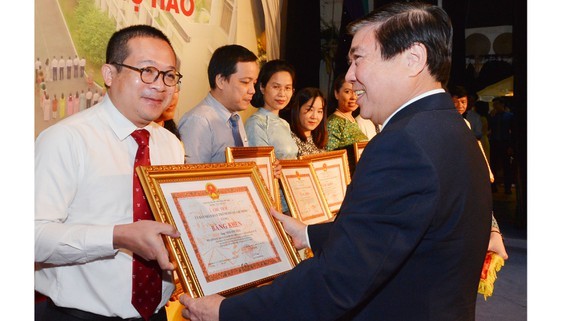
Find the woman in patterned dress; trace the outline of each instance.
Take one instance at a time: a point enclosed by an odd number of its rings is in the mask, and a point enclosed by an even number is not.
[[[291,102],[291,135],[299,148],[298,156],[303,156],[318,153],[326,152],[326,145],[328,137],[326,125],[326,101],[323,94],[318,88],[311,87],[307,87],[298,91]]]
[[[339,75],[334,82],[334,94],[338,104],[336,110],[329,116],[327,123],[327,129],[329,137],[326,149],[330,151],[333,150],[351,148],[354,143],[368,140],[368,138],[360,129],[355,119],[352,114],[358,107],[356,100],[356,96],[352,88],[352,84],[345,81],[344,75]]]

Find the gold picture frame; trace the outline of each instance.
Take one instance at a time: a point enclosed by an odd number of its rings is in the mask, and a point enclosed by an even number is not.
[[[368,143],[368,141],[360,141],[362,142],[357,142],[353,144],[354,153],[355,161],[355,165],[357,164],[359,160],[364,149]]]
[[[345,196],[347,187],[351,180],[348,159],[346,150],[336,150],[332,151],[302,156],[301,155],[300,159],[311,161],[318,178],[330,210],[334,216],[338,212]]]
[[[279,180],[274,175],[273,164],[276,160],[276,158],[273,146],[259,146],[257,147],[227,147],[225,152],[226,158],[226,162],[230,163],[235,162],[246,162],[250,161],[255,162],[259,169],[264,182],[267,186],[274,202],[274,207],[279,211],[281,211],[281,204],[279,186]]]
[[[280,223],[275,220],[270,213],[272,199],[255,163],[251,162],[225,163],[145,166],[137,167],[137,172],[156,221],[167,223],[176,227],[181,234],[180,238],[164,237],[165,244],[177,266],[176,272],[183,289],[193,297],[200,297],[216,293],[227,296],[270,282],[276,277],[289,271],[301,261],[300,256]]]
[[[311,161],[307,160],[279,160],[282,167],[280,181],[283,188],[284,195],[290,210],[291,216],[306,224],[315,224],[325,222],[331,220],[333,216],[329,209],[326,199]]]

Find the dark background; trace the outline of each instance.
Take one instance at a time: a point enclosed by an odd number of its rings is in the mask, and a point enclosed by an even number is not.
[[[462,85],[473,91],[477,91],[509,76],[514,76],[514,95],[512,99],[512,110],[516,115],[515,120],[516,136],[515,157],[516,224],[526,228],[527,208],[527,157],[527,6],[526,2],[516,2],[512,0],[442,0],[442,6],[451,18],[454,30],[453,47],[453,56],[450,83]],[[321,30],[319,1],[287,0],[284,6],[284,31],[281,57],[293,64],[297,72],[296,89],[308,86],[319,87],[322,36]],[[480,73],[476,78],[466,70],[466,50],[465,29],[500,26],[512,25],[512,53],[506,55],[512,62],[500,69],[487,68],[486,74]],[[367,11],[360,0],[344,0],[341,23],[338,34],[333,77],[348,70],[346,59],[351,40],[344,29],[348,23],[363,16]],[[374,0],[374,8],[388,3],[397,1]],[[438,5],[437,1],[426,1]]]

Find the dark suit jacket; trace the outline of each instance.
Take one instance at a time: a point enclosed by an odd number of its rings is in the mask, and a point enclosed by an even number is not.
[[[309,226],[309,239],[316,257],[304,261],[285,275],[274,280],[272,284],[223,300],[220,310],[220,320],[412,320],[456,321],[474,320],[478,282],[490,235],[492,202],[488,172],[484,159],[474,136],[456,110],[449,95],[445,93],[438,93],[421,99],[399,111],[371,141],[364,150],[336,220],[332,223]]]

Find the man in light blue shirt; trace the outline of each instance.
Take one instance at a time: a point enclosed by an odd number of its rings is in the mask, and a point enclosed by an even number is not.
[[[254,85],[257,80],[259,69],[256,55],[246,48],[239,45],[227,45],[219,48],[214,52],[209,63],[208,72],[210,91],[206,97],[197,105],[181,117],[179,124],[179,130],[185,150],[185,162],[193,164],[200,163],[217,163],[226,162],[225,153],[226,147],[233,147],[237,145],[234,139],[230,117],[235,114],[248,108],[255,92]],[[243,146],[248,146],[243,121],[239,121],[238,124]]]

